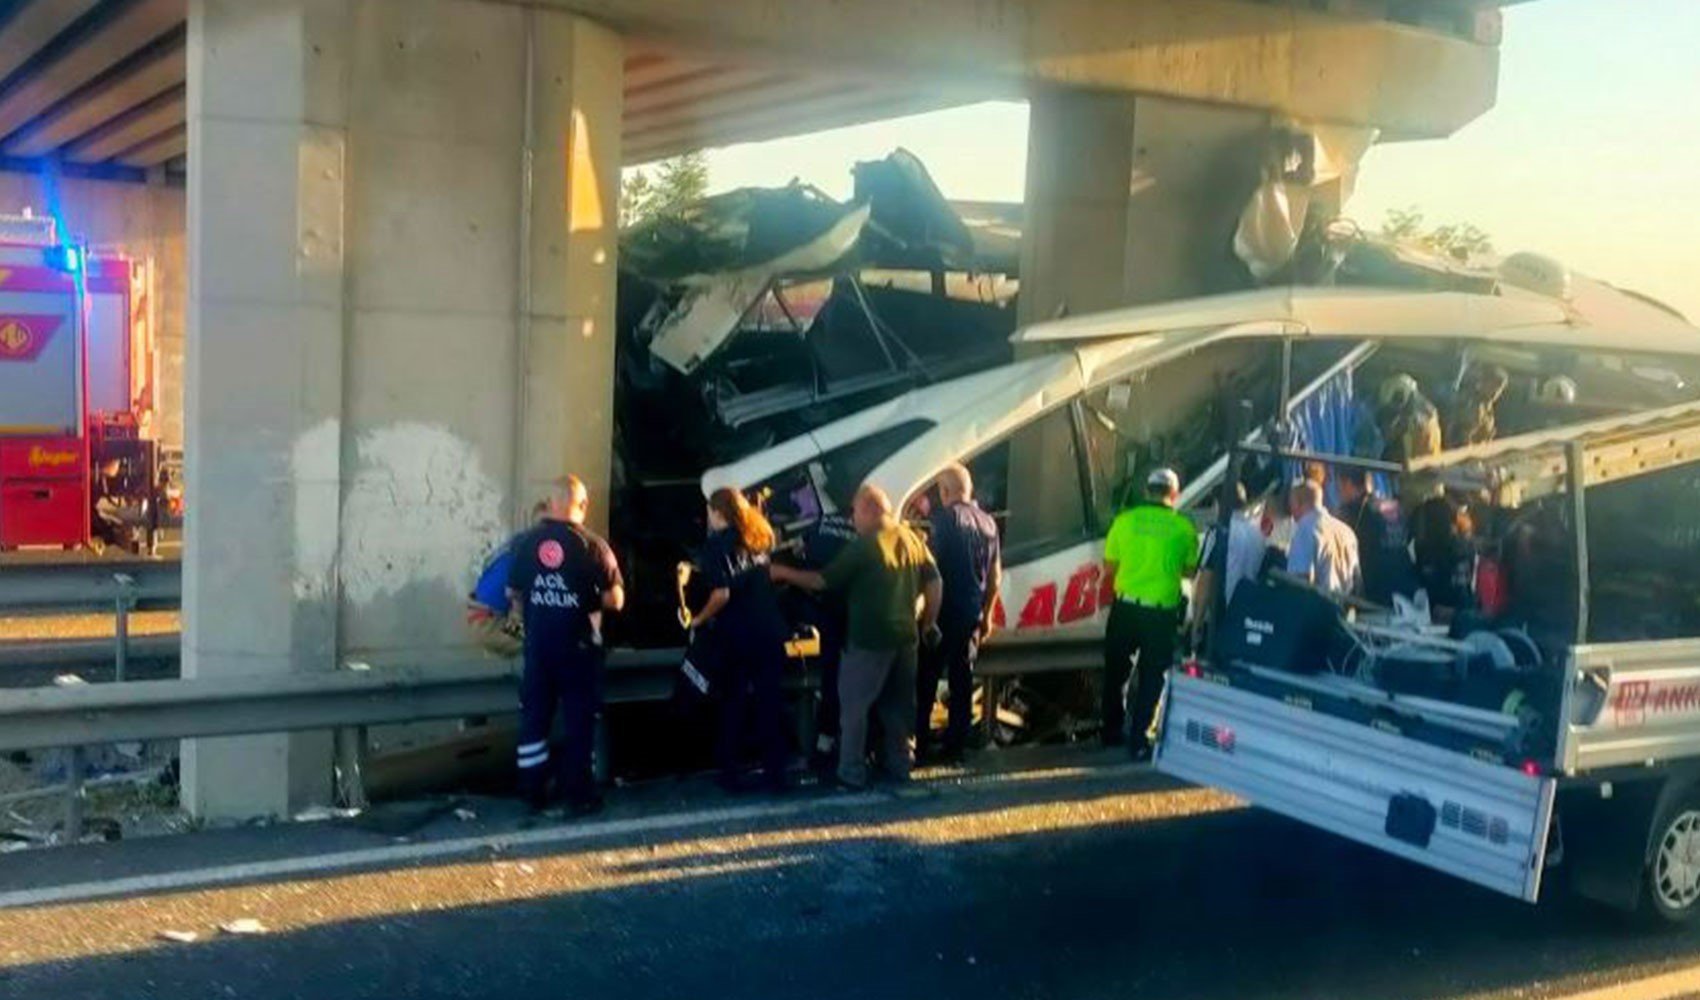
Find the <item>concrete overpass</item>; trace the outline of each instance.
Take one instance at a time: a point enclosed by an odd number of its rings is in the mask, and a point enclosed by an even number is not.
[[[1316,4],[1070,0],[1055,3],[871,2],[836,11],[803,5],[732,4],[706,8],[657,0],[558,0],[536,4],[579,13],[616,27],[624,34],[622,143],[627,162],[639,162],[705,146],[768,138],[998,96],[1019,96],[1036,80],[1154,92],[1243,105],[1303,108],[1310,117],[1369,122],[1403,135],[1444,135],[1479,112],[1491,89],[1499,5],[1491,0],[1334,2]],[[72,173],[140,181],[150,172],[181,180],[188,151],[188,0],[13,0],[0,6],[0,165],[31,170],[55,162]],[[1401,77],[1417,72],[1446,93],[1416,93],[1381,86],[1390,70]]]
[[[993,97],[1027,97],[1032,107],[1022,308],[1036,316],[1203,291],[1217,281],[1232,222],[1259,173],[1276,119],[1379,127],[1392,137],[1445,136],[1492,106],[1498,65],[1499,5],[1485,0],[893,0],[726,0],[712,5],[656,0],[20,0],[0,5],[0,167],[186,185],[188,528],[185,588],[185,673],[333,670],[341,661],[416,662],[464,656],[458,605],[474,565],[548,480],[573,469],[606,495],[610,458],[616,203],[619,166],[707,145],[782,135]],[[212,818],[281,813],[329,792],[329,738],[281,736],[206,742],[185,748],[186,803]]]

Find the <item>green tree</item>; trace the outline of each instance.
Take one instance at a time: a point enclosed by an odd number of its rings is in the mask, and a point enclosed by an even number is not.
[[[622,179],[619,202],[619,224],[621,228],[628,228],[647,215],[650,204],[654,196],[654,186],[648,175],[640,170],[634,170]]]
[[[1388,212],[1382,227],[1382,236],[1395,242],[1414,243],[1436,253],[1461,261],[1467,261],[1475,257],[1494,252],[1491,237],[1485,231],[1470,223],[1451,223],[1428,228],[1424,213],[1415,206],[1405,209],[1393,209]]]
[[[709,173],[706,158],[700,151],[686,154],[665,161],[650,170],[635,170],[623,179],[620,198],[620,225],[625,228],[659,216],[676,215],[686,206],[703,198],[708,193]]]

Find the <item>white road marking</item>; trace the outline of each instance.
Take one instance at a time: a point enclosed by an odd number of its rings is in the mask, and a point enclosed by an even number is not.
[[[1700,993],[1700,965],[1631,982],[1623,983],[1556,998],[1554,1000],[1671,1000]]]
[[[859,793],[768,804],[704,810],[578,825],[567,825],[414,844],[393,845],[321,855],[277,859],[0,893],[0,909],[62,904],[120,896],[150,894],[369,867],[379,867],[471,854],[483,850],[567,844],[586,840],[747,821],[798,816],[892,802],[892,797],[882,793]],[[1030,780],[1036,777],[1111,777],[1148,771],[1148,765],[1121,764],[1098,769],[1065,768],[1028,774],[1020,772],[976,776],[958,783],[943,775],[936,782],[981,785]]]

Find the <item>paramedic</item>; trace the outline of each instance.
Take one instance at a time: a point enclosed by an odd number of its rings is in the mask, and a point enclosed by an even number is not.
[[[942,605],[938,622],[943,636],[938,645],[921,651],[916,720],[916,757],[922,761],[929,756],[930,722],[941,675],[949,683],[948,718],[944,747],[944,760],[958,763],[964,754],[971,724],[973,673],[980,644],[991,632],[1001,581],[1000,541],[995,521],[973,500],[973,484],[968,468],[954,463],[944,468],[937,480],[940,504],[931,514],[928,544],[943,583]]]
[[[1360,577],[1358,540],[1349,527],[1325,509],[1321,486],[1306,479],[1293,485],[1289,495],[1289,508],[1294,520],[1294,534],[1288,551],[1287,572],[1328,594],[1349,595],[1358,588]]]
[[[710,628],[719,666],[714,682],[720,714],[716,756],[722,788],[735,793],[743,789],[741,755],[747,721],[753,713],[765,785],[769,791],[784,791],[787,750],[782,687],[785,660],[786,627],[769,574],[770,555],[775,543],[774,531],[763,514],[736,489],[720,488],[709,497],[706,516],[710,532],[699,558],[710,591],[703,608],[691,617],[695,629]]]
[[[552,484],[541,523],[518,539],[507,588],[509,597],[520,610],[524,626],[524,668],[521,681],[518,761],[520,789],[535,812],[548,805],[549,739],[557,704],[564,714],[565,741],[555,770],[559,790],[573,814],[586,815],[601,808],[591,769],[595,725],[601,706],[603,652],[593,618],[605,610],[618,612],[624,605],[624,587],[614,555],[606,542],[583,526],[589,503],[586,487],[576,476],[568,476]]]
[[[892,780],[907,781],[912,765],[911,729],[915,716],[917,638],[924,636],[930,645],[937,645],[942,586],[937,567],[924,542],[896,518],[890,498],[879,488],[865,484],[856,495],[852,511],[859,537],[820,573],[773,564],[773,579],[810,590],[843,592],[847,609],[847,643],[838,675],[841,708],[838,781],[849,788],[862,788],[867,784],[866,751],[869,711],[877,709],[884,735],[883,768]]]
[[[836,773],[840,717],[841,713],[838,690],[839,669],[846,641],[847,611],[842,594],[824,593],[808,595],[815,603],[808,611],[809,622],[817,627],[822,642],[819,656],[820,678],[819,702],[816,717],[816,745],[811,756],[811,766],[826,777]],[[802,564],[805,569],[821,571],[858,537],[853,519],[841,513],[822,513],[816,523],[804,533],[802,543]]]
[[[1363,597],[1383,607],[1392,607],[1395,594],[1413,598],[1417,589],[1415,569],[1408,548],[1408,539],[1399,502],[1375,494],[1372,479],[1365,470],[1348,467],[1338,472],[1338,487],[1341,499],[1337,515],[1352,531],[1356,538],[1363,585]]]
[[[1121,745],[1126,738],[1132,756],[1142,759],[1149,754],[1148,736],[1181,623],[1184,579],[1198,567],[1198,533],[1190,519],[1175,509],[1181,487],[1177,473],[1164,467],[1149,473],[1143,500],[1117,514],[1105,543],[1105,573],[1113,582],[1116,599],[1110,613],[1105,642],[1105,672],[1102,702],[1104,745]],[[1127,713],[1122,695],[1137,656],[1138,663],[1131,701],[1132,727],[1130,740],[1123,736]]]

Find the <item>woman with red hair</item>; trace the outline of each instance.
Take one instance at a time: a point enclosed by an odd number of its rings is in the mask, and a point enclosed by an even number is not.
[[[716,752],[722,786],[733,793],[744,789],[742,750],[752,715],[758,741],[765,787],[774,791],[784,790],[788,750],[785,731],[782,688],[787,630],[769,574],[769,557],[775,543],[774,531],[763,514],[735,489],[717,489],[708,500],[707,518],[710,531],[698,560],[711,592],[702,608],[691,618],[694,629],[710,629],[719,667],[711,689],[720,706],[720,724]]]

